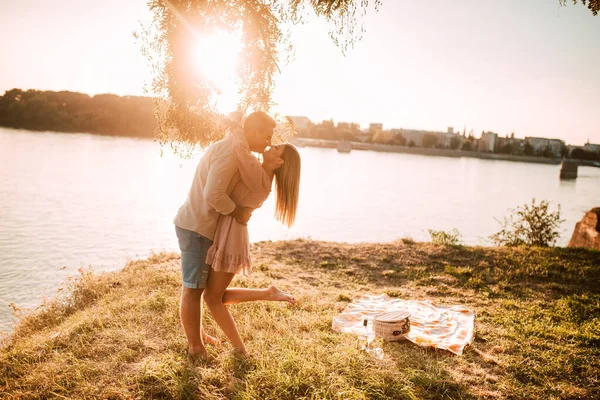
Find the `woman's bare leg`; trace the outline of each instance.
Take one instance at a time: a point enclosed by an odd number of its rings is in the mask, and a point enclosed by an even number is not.
[[[270,286],[269,288],[265,289],[230,288],[226,290],[222,300],[225,305],[243,303],[241,302],[258,301],[285,301],[293,305],[297,302],[292,295],[281,290],[274,286]]]
[[[207,285],[204,294],[204,299],[215,321],[223,331],[232,344],[236,352],[246,354],[247,351],[239,333],[234,320],[226,306],[223,303],[223,298],[228,286],[233,278],[235,274],[211,270],[208,279]]]
[[[215,345],[219,343],[219,340],[215,337],[211,335],[208,334],[204,329],[204,327],[202,327],[201,331],[201,335],[203,343],[206,344]]]
[[[252,301],[285,301],[293,305],[297,302],[291,294],[284,292],[273,285],[266,289],[227,288],[221,302],[226,305],[235,304]],[[214,345],[220,341],[216,338],[207,334],[203,328],[202,333],[202,338],[204,343]]]

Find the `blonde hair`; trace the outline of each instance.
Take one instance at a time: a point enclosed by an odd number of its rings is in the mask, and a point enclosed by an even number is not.
[[[297,150],[293,145],[286,143],[282,157],[285,162],[275,171],[276,197],[276,203],[275,218],[288,227],[291,227],[295,221],[299,195],[299,187],[301,171],[301,161],[300,156]]]

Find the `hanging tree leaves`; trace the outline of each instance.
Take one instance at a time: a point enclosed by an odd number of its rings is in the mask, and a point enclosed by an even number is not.
[[[597,15],[600,10],[600,0],[580,0],[582,4],[588,8],[593,14],[595,16]],[[569,0],[559,0],[561,5],[565,5],[568,1]],[[579,0],[573,0],[573,3],[577,4]]]
[[[136,35],[142,42],[142,50],[149,60],[154,76],[150,90],[157,100],[156,115],[158,122],[157,138],[162,144],[168,144],[177,152],[183,149],[189,149],[188,144],[207,145],[221,137],[227,125],[227,119],[221,115],[215,105],[221,89],[196,67],[194,58],[199,56],[193,44],[200,38],[222,31],[234,34],[241,38],[241,45],[236,73],[236,83],[239,93],[239,111],[245,112],[249,109],[268,111],[272,106],[273,79],[279,68],[280,61],[290,54],[292,48],[288,26],[305,22],[308,16],[312,13],[329,23],[331,37],[339,48],[344,52],[360,39],[363,32],[362,19],[369,9],[378,10],[382,0],[151,0],[148,5],[153,14],[153,24],[143,27]]]

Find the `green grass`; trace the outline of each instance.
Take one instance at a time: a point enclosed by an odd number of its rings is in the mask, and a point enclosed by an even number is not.
[[[402,240],[395,243],[354,245],[301,240],[280,242],[262,242],[253,246],[255,272],[251,277],[234,279],[234,286],[261,287],[273,284],[294,294],[299,303],[295,308],[279,303],[249,303],[230,306],[252,358],[243,360],[230,353],[231,348],[208,314],[204,319],[207,330],[221,338],[221,344],[208,347],[213,360],[195,365],[186,356],[186,341],[179,324],[178,311],[180,290],[179,257],[173,254],[158,254],[147,260],[132,262],[119,272],[96,275],[87,272],[67,283],[67,295],[24,317],[0,349],[0,399],[83,398],[324,399],[452,399],[468,398],[600,399],[600,251],[559,248],[538,249],[446,246]],[[331,331],[331,320],[354,298],[365,293],[383,293],[407,299],[429,299],[442,304],[464,304],[476,312],[476,340],[462,356],[418,347],[408,342],[383,344],[385,359],[376,361],[355,349],[355,337]]]

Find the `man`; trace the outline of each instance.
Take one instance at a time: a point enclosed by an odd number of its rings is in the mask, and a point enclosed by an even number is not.
[[[206,264],[206,254],[212,243],[220,214],[234,216],[240,224],[247,224],[251,214],[251,209],[243,208],[236,205],[229,196],[235,185],[240,180],[237,162],[232,151],[232,133],[221,140],[213,144],[205,153],[199,161],[187,199],[180,208],[174,220],[181,253],[182,279],[183,283],[180,312],[180,317],[188,342],[188,354],[193,357],[207,358],[207,353],[201,333],[202,310],[201,305],[203,291],[206,286],[210,266]],[[254,112],[247,117],[244,123],[243,132],[251,151],[261,153],[270,145],[276,122],[264,112]]]

